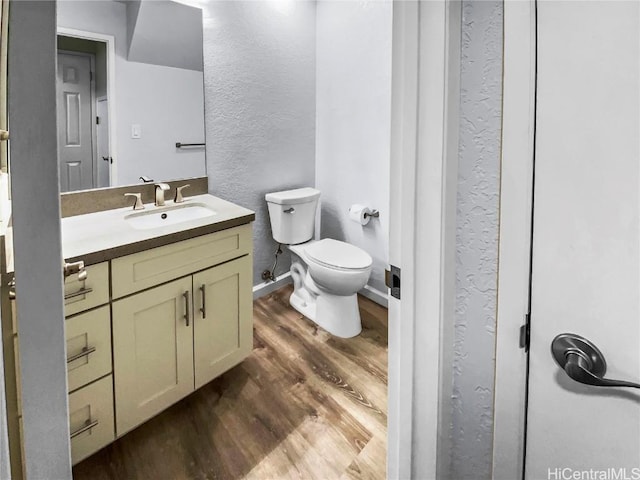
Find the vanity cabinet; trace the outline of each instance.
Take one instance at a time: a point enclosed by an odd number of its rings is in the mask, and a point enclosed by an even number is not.
[[[87,267],[88,277],[82,281],[72,277],[65,280],[65,295],[70,424],[73,464],[80,461],[178,401],[234,366],[249,355],[253,347],[252,298],[252,236],[250,223],[124,256]]]
[[[134,428],[224,372],[244,359],[252,350],[252,270],[250,229],[239,228],[144,252],[114,261],[113,272],[114,292],[136,289],[139,284],[148,285],[148,278],[154,278],[158,281],[166,280],[169,271],[192,272],[212,263],[223,262],[218,265],[114,301],[112,311],[116,416],[116,429],[119,436]],[[228,262],[228,256],[244,255]],[[120,291],[114,287],[121,282]]]

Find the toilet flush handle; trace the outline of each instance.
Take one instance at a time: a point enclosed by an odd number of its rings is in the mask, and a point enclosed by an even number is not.
[[[291,208],[286,209],[282,212],[287,213],[289,213],[290,214],[295,212],[295,209],[293,207],[289,207]]]

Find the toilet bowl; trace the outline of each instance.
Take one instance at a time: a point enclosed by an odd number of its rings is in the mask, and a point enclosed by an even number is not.
[[[290,298],[290,304],[298,311],[332,334],[344,338],[356,336],[362,331],[361,322],[356,293],[367,284],[372,268],[372,258],[368,253],[356,246],[334,239],[312,240],[314,230],[317,205],[320,192],[312,188],[302,188],[280,192],[270,193],[266,195],[273,236],[276,241],[287,246],[294,255],[291,268],[294,290]]]
[[[325,239],[318,241],[313,241],[288,247],[300,259],[292,264],[291,273],[294,283],[294,290],[289,301],[293,307],[333,335],[344,338],[348,338],[358,335],[361,331],[361,319],[357,301],[357,292],[367,284],[372,269],[372,259],[366,252],[350,244],[332,239]]]

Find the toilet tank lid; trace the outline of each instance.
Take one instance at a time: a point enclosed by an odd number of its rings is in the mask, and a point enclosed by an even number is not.
[[[311,202],[319,198],[321,191],[308,187],[296,189],[278,192],[268,193],[265,196],[265,200],[270,203],[285,205],[298,204]]]

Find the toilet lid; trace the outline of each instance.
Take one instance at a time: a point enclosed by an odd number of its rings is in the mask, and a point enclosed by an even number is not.
[[[370,267],[372,263],[372,258],[367,252],[353,245],[340,241],[332,239],[324,239],[313,243],[306,248],[305,252],[308,257],[317,262],[328,266],[346,269],[364,269]]]

